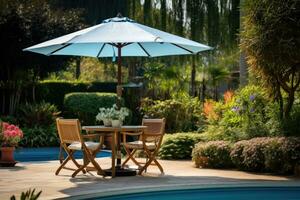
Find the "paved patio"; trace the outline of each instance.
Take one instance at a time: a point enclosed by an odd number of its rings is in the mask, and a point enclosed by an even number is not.
[[[75,178],[70,178],[71,171],[65,170],[61,171],[60,176],[55,176],[54,172],[58,166],[58,161],[27,163],[18,163],[15,168],[0,168],[0,200],[8,199],[13,194],[18,194],[30,188],[35,188],[42,191],[42,199],[47,199],[64,198],[76,195],[99,193],[104,193],[109,194],[110,192],[121,191],[121,192],[145,188],[151,189],[160,188],[160,189],[174,186],[181,187],[218,187],[251,185],[255,186],[260,185],[287,185],[300,186],[300,180],[294,177],[278,176],[263,174],[259,174],[230,170],[196,169],[191,161],[168,161],[162,160],[161,162],[166,174],[162,176],[156,168],[152,167],[148,170],[148,173],[142,176],[130,177],[104,178],[93,173],[89,173],[85,175],[80,174]],[[103,168],[108,168],[110,163],[110,158],[99,158],[98,160]]]

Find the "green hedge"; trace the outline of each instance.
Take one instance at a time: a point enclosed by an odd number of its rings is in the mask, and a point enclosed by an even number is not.
[[[69,93],[76,92],[113,92],[113,94],[116,90],[116,85],[118,84],[111,82],[94,82],[64,81],[54,81],[50,80],[52,81],[40,81],[36,87],[36,98],[39,102],[43,100],[47,102],[51,103],[55,105],[61,110],[63,110],[63,108],[64,96]]]
[[[162,145],[159,153],[159,157],[163,159],[190,159],[191,157],[192,150],[195,144],[202,140],[202,138],[201,134],[195,133],[177,133],[175,134],[166,134],[164,137]]]
[[[70,94],[66,94],[64,101],[64,106],[66,110],[66,116],[75,118],[79,118],[82,124],[85,125],[91,125],[96,124],[96,122],[95,118],[98,112],[100,107],[107,107],[105,108],[112,107],[116,102],[117,98],[116,94],[112,93],[68,93]]]
[[[245,140],[232,144],[228,143],[224,145],[224,141],[217,141],[197,144],[193,151],[193,159],[195,162],[196,166],[218,168],[227,168],[232,161],[233,166],[241,170],[257,172],[268,172],[284,174],[291,174],[294,172],[295,166],[300,164],[300,138],[294,137],[262,137],[258,138],[254,138],[250,140]],[[207,158],[207,162],[203,162],[203,157]]]

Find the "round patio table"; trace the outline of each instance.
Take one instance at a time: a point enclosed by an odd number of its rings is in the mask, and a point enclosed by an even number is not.
[[[105,170],[107,174],[107,175],[111,175],[112,177],[119,176],[132,176],[136,175],[136,171],[134,170],[125,169],[121,167],[121,140],[120,133],[123,132],[139,132],[144,133],[144,130],[148,127],[146,126],[142,126],[138,125],[140,126],[126,126],[116,127],[96,126],[84,126],[83,125],[82,130],[86,130],[87,134],[92,133],[100,134],[105,136],[106,134],[108,135],[112,135],[112,165],[111,169]]]

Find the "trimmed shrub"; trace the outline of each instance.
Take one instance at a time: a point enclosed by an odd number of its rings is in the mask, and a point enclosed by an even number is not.
[[[242,170],[260,172],[262,171],[267,172],[271,172],[285,174],[289,174],[293,172],[295,166],[300,160],[300,138],[292,137],[275,137],[273,138],[253,138],[255,139],[241,141],[234,144],[230,155],[232,160],[234,164],[237,168]]]
[[[193,150],[195,144],[198,142],[202,140],[202,138],[201,134],[193,133],[178,133],[174,134],[169,134],[165,135],[163,141],[162,145],[160,149],[159,156],[162,159],[189,159],[191,158],[192,148]]]
[[[266,171],[274,172],[284,174],[289,174],[293,173],[295,165],[299,163],[300,163],[300,138],[295,137],[291,137],[283,138],[285,137],[281,137],[279,138],[275,138],[269,141],[270,142],[266,145],[266,149],[264,150],[265,160],[265,165]]]
[[[234,166],[241,170],[245,169],[244,168],[243,159],[244,161],[243,156],[243,152],[244,148],[248,141],[246,140],[242,140],[244,141],[240,141],[234,144],[233,146],[230,154],[232,162],[233,162]]]
[[[116,103],[117,99],[117,98],[116,94],[112,93],[82,93],[78,92],[80,93],[70,93],[65,96],[64,105],[67,112],[66,114],[70,117],[79,118],[82,124],[91,125],[96,124],[96,116],[99,111],[100,106],[101,107],[105,107],[106,108],[111,107]]]
[[[244,144],[243,154],[242,152],[243,164],[243,169],[249,171],[257,171],[259,172],[264,171],[264,160],[265,162],[264,155],[264,149],[269,139],[270,138],[255,138],[246,142],[245,146]]]
[[[233,162],[236,167],[242,170],[250,171],[254,171],[258,172],[265,171],[265,154],[264,154],[266,146],[272,139],[272,138],[261,137],[259,138],[254,138],[250,140],[246,140],[240,141],[234,144],[232,150],[231,154],[231,158]]]
[[[231,146],[229,142],[225,141],[212,141],[205,143],[201,142],[197,144],[196,145],[192,152],[193,160],[198,168],[200,165],[201,167],[218,168],[229,168],[233,166],[230,158]],[[203,159],[205,159],[204,163]]]
[[[25,147],[44,147],[55,146],[59,146],[59,138],[58,138],[55,125],[45,127],[37,126],[29,128],[27,127],[23,127],[22,130],[24,134],[24,136],[21,141],[20,144],[20,146]]]
[[[64,98],[66,94],[74,92],[115,92],[117,83],[109,82],[93,82],[71,81],[66,81],[50,80],[46,80],[48,81],[43,81],[39,82],[36,88],[36,97],[38,101],[41,101],[46,100],[46,101],[56,105],[58,108],[62,110],[64,103]]]

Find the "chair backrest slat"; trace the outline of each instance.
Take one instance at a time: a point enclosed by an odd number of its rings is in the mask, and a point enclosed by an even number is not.
[[[78,119],[62,119],[58,118],[56,121],[57,126],[58,134],[62,143],[69,143],[76,142],[80,142],[82,141],[80,131],[81,133],[81,130],[80,123]]]
[[[161,118],[163,119],[143,119],[142,124],[142,125],[147,126],[147,129],[145,130],[145,134],[152,134],[163,135],[165,131],[165,118]]]

